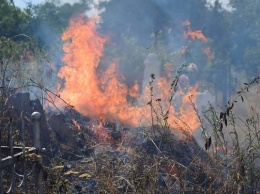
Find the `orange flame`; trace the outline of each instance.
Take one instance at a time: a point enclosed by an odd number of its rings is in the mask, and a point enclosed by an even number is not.
[[[107,130],[102,127],[97,127],[94,132],[97,138],[102,141],[105,142],[110,143],[108,144],[113,144],[114,142],[114,141]]]
[[[62,67],[58,75],[60,77],[66,79],[65,88],[60,95],[64,97],[68,102],[74,105],[77,110],[85,115],[98,118],[115,119],[121,120],[125,122],[132,120],[126,109],[129,105],[126,98],[127,95],[133,95],[135,96],[139,88],[136,86],[130,88],[118,80],[118,73],[116,69],[116,64],[112,64],[99,78],[96,69],[98,65],[104,49],[104,44],[108,41],[105,37],[97,33],[95,24],[95,20],[89,20],[87,21],[85,17],[81,16],[71,19],[70,26],[62,36],[62,40],[66,42],[64,46],[65,56],[63,57],[63,61],[66,65]]]
[[[203,42],[207,42],[207,39],[203,34],[201,30],[193,31],[191,30],[190,23],[189,21],[186,21],[182,23],[184,24],[182,25],[187,26],[188,32],[184,32],[184,38],[188,39],[192,39],[190,40],[193,41],[196,39],[202,40]]]
[[[73,123],[76,127],[78,132],[83,130],[81,128],[80,125],[78,123],[75,119],[72,120]]]
[[[214,53],[211,53],[211,51],[209,47],[208,47],[204,49],[203,52],[207,57],[208,62],[209,61],[212,61],[214,58]]]
[[[63,58],[64,65],[61,69],[58,75],[65,80],[65,86],[60,95],[71,104],[81,113],[87,116],[114,122],[121,122],[127,125],[137,126],[144,123],[148,125],[147,119],[151,114],[151,110],[147,103],[150,99],[149,88],[143,96],[139,97],[139,87],[136,81],[134,86],[130,87],[123,83],[124,77],[117,69],[117,64],[111,64],[107,70],[103,72],[97,72],[97,68],[99,64],[100,58],[103,54],[105,43],[108,41],[107,38],[98,33],[96,29],[95,20],[88,20],[83,16],[78,16],[70,21],[70,25],[61,38],[65,43],[64,48],[65,54]],[[168,123],[174,128],[187,130],[186,122],[192,131],[197,129],[199,125],[196,116],[192,110],[192,106],[188,105],[188,96],[193,95],[196,100],[197,87],[188,90],[187,94],[183,94],[182,104],[179,113],[175,112],[174,105],[170,105],[168,99],[169,91],[165,86],[169,85],[169,81],[165,78],[161,78],[155,85],[158,91],[154,97],[164,99],[166,103],[162,106],[165,108],[169,105],[170,109]],[[134,97],[138,103],[136,106],[127,101],[127,96]],[[110,137],[105,135],[106,138],[110,139]],[[178,119],[176,116],[178,113]]]

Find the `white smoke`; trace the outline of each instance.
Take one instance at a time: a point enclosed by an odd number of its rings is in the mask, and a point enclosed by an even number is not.
[[[224,9],[224,10],[232,12],[234,9],[230,4],[230,0],[219,0],[219,2],[221,5],[222,9]],[[207,0],[207,3],[209,7],[214,7],[215,3],[217,0]]]
[[[97,18],[99,17],[101,13],[105,11],[105,8],[100,6],[103,3],[111,1],[109,0],[89,0],[88,3],[89,8],[90,8],[86,13],[87,16],[91,18]],[[71,5],[75,3],[79,3],[81,1],[79,0],[51,0],[55,2],[56,1],[60,3],[57,3],[61,5],[67,3],[71,4]]]
[[[86,12],[86,14],[87,16],[92,18],[95,17],[93,18],[97,18],[99,17],[101,13],[105,11],[105,8],[100,6],[101,4],[105,2],[109,2],[111,0],[91,0],[89,4],[90,10]]]
[[[100,17],[99,19],[101,12],[102,14],[105,10],[105,8],[100,5],[103,3],[111,1],[109,0],[89,0],[88,3],[89,9],[90,10],[86,11],[86,15],[90,18],[96,18],[99,23],[100,21]],[[71,4],[71,5],[75,3],[79,3],[81,1],[79,0],[51,0],[53,1],[57,1],[59,5],[61,5],[67,3]]]

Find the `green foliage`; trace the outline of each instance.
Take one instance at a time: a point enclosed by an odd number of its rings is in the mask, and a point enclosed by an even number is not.
[[[0,35],[2,37],[12,37],[14,36],[25,32],[28,26],[28,20],[30,19],[30,15],[27,11],[21,10],[10,3],[10,1],[6,0],[2,0],[0,4],[0,30],[1,28]]]
[[[27,11],[30,12],[31,16],[27,30],[27,34],[33,37],[38,41],[41,46],[45,48],[50,49],[57,46],[56,44],[61,44],[60,39],[61,35],[68,25],[71,17],[76,14],[86,11],[87,6],[84,2],[80,3],[76,3],[72,5],[67,3],[68,4],[58,5],[53,3],[47,2],[46,3],[34,6],[27,7]]]
[[[224,11],[218,2],[209,9],[205,7],[205,0],[194,1],[190,0],[183,1],[177,0],[130,0],[124,1],[114,0],[105,4],[106,11],[102,14],[103,22],[99,24],[100,32],[111,35],[110,43],[107,44],[101,66],[119,59],[120,69],[126,76],[126,82],[133,84],[136,78],[142,81],[143,63],[148,53],[154,52],[158,55],[163,65],[170,61],[172,65],[196,63],[200,74],[197,81],[202,81],[210,86],[210,89],[222,92],[222,100],[225,104],[232,92],[231,88],[235,88],[237,84],[234,79],[242,80],[241,71],[245,70],[247,78],[259,73],[260,55],[260,16],[260,0],[231,0],[231,4],[234,8],[233,12]],[[103,160],[99,158],[93,159],[93,164],[100,163],[91,173],[107,192],[115,193],[121,184],[124,188],[118,189],[122,192],[128,187],[134,192],[144,192],[148,187],[150,191],[162,191],[158,186],[159,177],[164,173],[168,184],[176,185],[176,181],[183,190],[183,179],[190,170],[197,181],[204,174],[206,181],[196,183],[192,188],[199,188],[201,192],[216,193],[246,192],[252,192],[259,179],[259,166],[255,165],[256,159],[259,159],[259,126],[259,119],[258,110],[245,121],[243,127],[236,125],[236,115],[233,111],[233,107],[240,103],[245,103],[247,99],[244,94],[257,79],[246,85],[237,93],[237,97],[226,106],[220,113],[211,105],[207,113],[211,116],[204,115],[210,124],[212,132],[202,125],[205,148],[208,153],[207,160],[200,161],[198,154],[187,166],[181,168],[181,176],[176,177],[167,172],[161,172],[163,168],[157,167],[167,162],[177,164],[174,160],[165,155],[160,158],[147,158],[143,151],[132,149],[136,152],[132,156],[133,160],[124,164],[122,162],[112,163],[119,159],[105,154]],[[74,15],[88,10],[88,4],[85,0],[79,3],[58,5],[48,2],[35,6],[29,5],[25,10],[21,10],[7,0],[2,0],[0,4],[0,60],[1,68],[0,70],[1,88],[20,88],[37,87],[47,93],[51,91],[43,87],[51,82],[50,75],[56,72],[49,65],[41,48],[45,49],[48,54],[59,55],[53,57],[61,58],[62,44],[60,37],[69,24],[69,19]],[[181,25],[185,20],[190,20],[192,29],[197,30],[201,29],[207,38],[207,43],[202,43],[197,40],[190,42],[183,39],[183,33],[186,29]],[[169,127],[167,121],[169,110],[161,110],[160,99],[156,99],[157,106],[152,106],[152,100],[147,104],[151,106],[152,114],[159,110],[152,123],[155,130],[161,130],[156,128],[159,123],[165,130]],[[239,135],[238,131],[239,127],[247,130],[245,134],[246,148],[242,148],[238,139]],[[160,143],[150,137],[151,146],[161,153],[160,146],[164,138],[160,138]],[[209,61],[203,52],[204,47],[210,47],[215,58]],[[181,54],[181,46],[188,46],[186,54]],[[171,90],[177,85],[177,76],[172,83]],[[144,167],[148,171],[138,171],[138,165]],[[66,185],[56,177],[57,184]],[[231,137],[231,144],[228,144],[227,136]],[[237,73],[237,77],[232,76],[233,71]],[[257,108],[253,103],[250,108]],[[219,147],[220,151],[212,150]],[[151,84],[151,94],[153,89]],[[3,95],[5,90],[1,90]]]
[[[249,78],[256,76],[259,70],[258,67],[260,62],[257,56],[259,52],[260,35],[259,37],[260,23],[259,13],[260,9],[260,2],[255,0],[251,0],[247,1],[243,0],[241,1],[235,0],[231,0],[231,4],[235,9],[231,16],[230,16],[232,24],[232,34],[231,39],[233,42],[233,47],[231,51],[233,55],[231,60],[234,61],[234,65],[241,67],[245,69]]]

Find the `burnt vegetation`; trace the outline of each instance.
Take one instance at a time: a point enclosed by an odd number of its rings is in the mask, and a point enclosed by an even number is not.
[[[0,161],[14,153],[9,147],[33,147],[33,139],[31,114],[36,111],[41,113],[41,144],[47,151],[31,153],[23,152],[15,168],[17,173],[33,169],[40,169],[36,174],[41,171],[44,193],[163,193],[260,193],[260,103],[259,34],[259,2],[255,0],[245,1],[230,0],[230,6],[227,10],[217,1],[213,4],[207,4],[205,0],[193,1],[166,0],[118,1],[114,0],[101,2],[94,6],[106,9],[98,14],[102,19],[97,26],[98,31],[110,37],[104,48],[104,52],[99,61],[100,65],[96,67],[97,76],[108,70],[111,62],[118,61],[118,71],[122,72],[119,77],[130,89],[136,82],[141,87],[137,89],[138,95],[126,95],[127,102],[136,106],[140,105],[138,100],[147,85],[148,96],[144,99],[150,113],[143,115],[145,122],[137,126],[124,123],[110,115],[106,118],[94,118],[84,115],[61,95],[66,86],[66,78],[59,78],[59,70],[66,65],[62,59],[66,53],[62,48],[61,36],[69,24],[70,18],[83,12],[89,12],[93,7],[90,1],[79,1],[74,4],[60,4],[48,2],[37,5],[28,4],[24,10],[14,6],[13,1],[4,0],[1,2],[0,43]],[[25,188],[21,180],[17,177],[13,193],[36,193],[35,174],[28,174],[29,183]],[[12,181],[9,170],[0,166],[0,179],[3,183],[0,193],[6,192]],[[158,68],[148,78],[143,77],[149,63],[149,56],[155,57]],[[159,86],[168,92],[161,98],[157,98]],[[182,100],[193,88],[196,92],[189,95],[185,107]],[[186,106],[190,106],[188,117],[182,117],[183,109],[187,110]],[[192,126],[190,114],[196,118],[196,131]],[[166,82],[159,82],[161,77],[166,77]],[[27,170],[23,165],[23,160],[29,165]],[[98,84],[100,91],[106,87]],[[104,85],[109,85],[110,77]],[[73,76],[74,68],[70,69]]]

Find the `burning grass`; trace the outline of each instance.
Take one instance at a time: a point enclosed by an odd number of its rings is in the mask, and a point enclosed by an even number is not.
[[[181,69],[172,80],[165,78],[155,79],[155,75],[151,75],[148,88],[140,95],[138,83],[130,87],[124,83],[124,77],[116,68],[116,63],[109,65],[107,69],[97,71],[100,59],[103,54],[104,46],[108,39],[97,32],[94,20],[88,20],[81,16],[71,20],[70,26],[63,35],[63,40],[67,42],[64,47],[65,55],[63,59],[64,65],[60,71],[59,76],[65,79],[64,90],[59,94],[72,105],[82,114],[92,119],[84,124],[73,118],[69,125],[74,126],[76,133],[83,135],[84,139],[79,136],[82,151],[90,138],[92,143],[91,147],[92,151],[88,157],[67,163],[74,163],[59,173],[71,181],[68,186],[72,193],[78,191],[86,193],[182,193],[186,192],[199,193],[256,193],[259,189],[259,166],[257,162],[259,158],[259,115],[256,111],[251,119],[245,121],[250,132],[246,134],[244,140],[248,141],[246,150],[241,148],[241,144],[238,140],[238,128],[233,111],[233,107],[239,97],[243,100],[243,94],[260,79],[258,78],[241,90],[233,101],[228,103],[227,108],[219,114],[213,106],[203,114],[213,130],[208,130],[196,108],[197,86],[177,89]],[[185,22],[189,31],[183,35],[190,40],[199,39],[206,42],[207,40],[201,31],[191,31],[189,22]],[[201,127],[203,139],[205,143],[204,147],[199,145],[193,135]],[[128,101],[127,96],[134,98],[135,104]],[[226,138],[227,134],[232,138],[229,144]],[[209,48],[204,54],[211,56]],[[224,133],[225,126],[232,129]],[[171,86],[167,89],[168,82]],[[252,128],[250,123],[254,123]]]
[[[103,70],[97,70],[99,63],[104,51],[105,44],[109,39],[97,32],[95,20],[91,19],[87,19],[83,16],[78,16],[71,20],[70,25],[64,33],[62,38],[65,42],[64,47],[65,54],[63,58],[64,65],[59,72],[59,76],[65,80],[64,88],[59,95],[75,107],[77,111],[86,116],[100,120],[116,123],[124,123],[124,125],[135,127],[142,125],[150,126],[149,119],[151,113],[149,105],[151,101],[151,87],[156,88],[152,98],[157,101],[159,106],[164,110],[160,113],[163,120],[167,119],[167,123],[174,129],[178,129],[190,133],[198,128],[199,122],[193,113],[193,109],[190,105],[188,97],[193,96],[194,103],[196,99],[197,86],[187,88],[185,92],[180,90],[176,95],[180,102],[178,112],[172,103],[174,90],[173,86],[166,87],[166,83],[170,82],[175,83],[178,78],[171,79],[163,77],[156,80],[153,85],[143,89],[144,92],[141,95],[137,79],[133,86],[127,86],[124,82],[124,76],[118,71],[116,63],[109,64],[107,69]],[[157,123],[162,118],[155,118]],[[189,125],[186,125],[180,120],[184,120]],[[152,117],[160,116],[152,113]],[[58,102],[59,106],[64,105],[60,102]],[[130,98],[134,99],[131,101],[127,100]]]
[[[70,180],[67,185],[67,189],[72,192],[95,193],[182,193],[186,192],[199,193],[257,193],[259,190],[259,144],[259,109],[257,100],[259,95],[259,84],[250,89],[250,86],[256,84],[260,78],[258,77],[241,89],[234,98],[233,100],[229,102],[226,109],[219,113],[214,107],[210,106],[208,111],[205,111],[205,117],[211,125],[211,130],[205,128],[205,123],[201,122],[202,133],[205,143],[204,147],[200,147],[193,135],[189,133],[184,133],[185,138],[181,139],[175,135],[167,124],[167,120],[162,120],[160,106],[157,106],[159,100],[150,102],[151,111],[157,120],[152,121],[150,127],[143,127],[127,129],[112,123],[102,122],[101,123],[91,119],[82,123],[82,119],[77,116],[77,120],[72,120],[71,124],[74,128],[76,133],[83,133],[86,138],[84,144],[88,142],[92,138],[92,153],[87,157],[83,155],[81,159],[66,161],[63,165],[63,169],[56,173]],[[243,117],[248,131],[243,138],[238,134],[240,130],[241,125],[235,117],[236,111],[234,108],[246,102],[248,104],[253,103],[255,106],[248,109],[251,114],[248,119]],[[116,136],[111,134],[117,131],[119,136]],[[62,166],[59,162],[52,166]],[[246,141],[241,143],[239,137]],[[246,93],[252,89],[252,93]],[[172,85],[177,87],[177,83]],[[202,122],[202,120],[197,113],[197,115]],[[188,98],[191,102],[192,98]]]
[[[117,64],[112,64],[103,71],[97,71],[100,59],[103,54],[104,46],[108,39],[97,32],[95,20],[87,20],[83,17],[78,17],[71,21],[71,25],[63,35],[63,40],[67,42],[64,47],[65,55],[63,59],[65,65],[61,68],[59,76],[65,79],[64,90],[55,97],[61,96],[75,106],[77,110],[85,116],[75,112],[73,116],[67,112],[62,115],[56,115],[49,120],[49,125],[52,129],[52,139],[44,140],[52,145],[47,153],[50,158],[49,168],[45,167],[45,182],[50,188],[49,193],[186,193],[259,193],[260,165],[259,144],[259,105],[258,101],[259,90],[254,88],[253,97],[246,94],[251,86],[259,81],[259,77],[243,87],[225,109],[219,112],[212,106],[205,113],[205,117],[209,123],[212,130],[206,128],[200,116],[196,110],[197,86],[177,89],[180,72],[171,81],[167,78],[161,78],[155,81],[155,75],[151,75],[149,85],[145,93],[140,96],[138,83],[129,88],[124,82],[124,76],[116,69]],[[207,42],[201,31],[191,31],[190,24],[186,22],[189,31],[184,35],[191,40],[198,39]],[[247,113],[240,120],[236,119],[238,114],[234,108],[239,104],[238,99],[248,104]],[[192,133],[201,127],[205,145],[200,147]],[[127,96],[134,98],[137,105],[129,102]],[[34,85],[45,91],[49,91],[41,85]],[[143,126],[137,127],[141,120],[145,120]],[[205,54],[211,54],[208,49]],[[166,88],[169,82],[171,87]],[[61,124],[60,129],[55,127]],[[3,139],[8,137],[4,134]]]
[[[173,79],[162,77],[158,79],[152,74],[147,89],[143,89],[144,93],[140,94],[138,82],[129,87],[124,82],[124,76],[118,71],[116,62],[109,65],[107,69],[97,69],[104,50],[104,46],[108,39],[97,32],[95,20],[87,20],[83,15],[71,20],[70,26],[63,35],[65,54],[63,58],[64,65],[58,75],[65,80],[64,88],[60,94],[53,93],[58,98],[62,97],[76,108],[79,113],[70,110],[62,115],[55,115],[48,120],[52,130],[52,136],[50,149],[47,154],[50,158],[49,168],[45,168],[46,176],[44,182],[52,189],[48,192],[57,193],[187,193],[255,193],[259,192],[260,171],[259,166],[259,104],[257,100],[252,101],[247,112],[250,116],[244,120],[245,116],[240,120],[236,119],[237,112],[232,108],[238,104],[238,97],[243,103],[251,97],[245,95],[250,86],[258,82],[259,77],[243,87],[225,109],[219,112],[212,106],[205,113],[204,117],[209,123],[212,130],[206,128],[196,108],[198,86],[178,88],[178,83],[181,69]],[[192,31],[187,21],[188,32],[183,35],[190,40],[200,39],[205,42],[207,41],[201,31]],[[204,147],[199,145],[192,134],[202,127]],[[209,58],[213,56],[208,48],[205,53]],[[258,100],[259,90],[253,93]],[[128,100],[129,96],[134,99],[134,104]],[[49,92],[40,84],[42,90]],[[59,123],[60,128],[56,128]],[[239,135],[244,132],[244,136]]]

